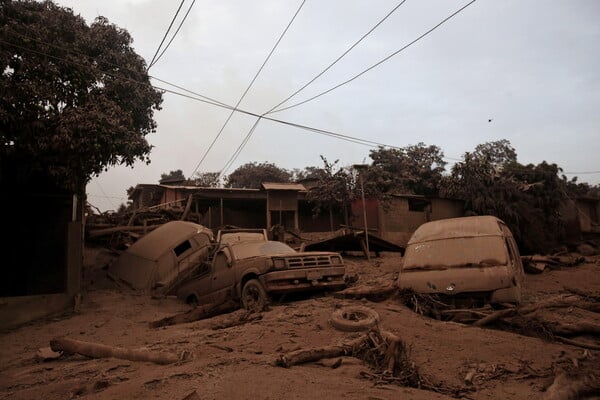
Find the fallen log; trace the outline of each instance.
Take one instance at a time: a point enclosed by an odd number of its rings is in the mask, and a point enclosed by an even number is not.
[[[158,364],[170,364],[179,361],[179,357],[173,354],[151,352],[144,350],[136,350],[88,342],[63,337],[50,340],[50,346],[52,350],[58,352],[75,353],[94,358],[114,358],[123,359],[131,361],[141,361],[150,362]]]
[[[600,335],[600,325],[592,322],[584,321],[580,321],[576,323],[558,323],[554,322],[549,324],[550,330],[554,333],[558,335],[565,336],[571,336],[591,334],[592,335]]]
[[[335,292],[334,296],[340,298],[363,299],[361,298],[374,299],[379,299],[383,300],[391,296],[398,291],[398,287],[395,284],[391,283],[389,284],[376,286],[362,285],[349,288],[345,289],[341,291]]]
[[[304,350],[302,349],[290,352],[285,354],[281,354],[275,363],[278,366],[288,368],[294,365],[310,362],[318,361],[324,358],[331,358],[352,355],[356,347],[360,346],[368,340],[368,336],[364,335],[348,343]]]
[[[567,295],[555,297],[529,305],[506,309],[497,311],[482,318],[474,323],[473,326],[484,326],[503,318],[514,315],[523,315],[530,314],[543,308],[552,308],[575,307],[597,312],[600,308],[596,302],[583,300],[581,296],[577,295]]]
[[[241,309],[233,312],[223,321],[216,321],[212,324],[210,324],[210,328],[214,330],[224,329],[245,324],[254,321],[262,319],[262,315],[245,309]]]
[[[574,346],[587,349],[596,350],[600,350],[600,345],[597,345],[580,341],[566,338],[558,336],[555,336],[555,339],[560,342]]]
[[[148,327],[154,328],[192,322],[199,320],[208,318],[228,312],[232,311],[239,307],[238,303],[232,300],[217,304],[210,304],[203,306],[198,306],[186,312],[163,318],[159,320],[150,322]]]
[[[474,322],[472,325],[478,327],[482,327],[510,315],[514,315],[517,311],[516,307],[510,309],[500,310],[486,316]]]
[[[584,291],[576,288],[565,286],[563,286],[564,289],[569,292],[580,296],[586,299],[592,300],[598,302],[600,302],[600,293],[596,292],[593,293]]]

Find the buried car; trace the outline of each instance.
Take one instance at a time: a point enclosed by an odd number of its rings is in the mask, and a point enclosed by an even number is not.
[[[201,225],[186,221],[171,221],[162,225],[143,236],[134,243],[115,260],[108,268],[108,275],[116,281],[122,282],[133,289],[160,295],[174,294],[177,287],[183,280],[208,258],[213,247],[213,231]]]
[[[407,245],[402,268],[397,280],[399,288],[410,288],[419,293],[440,295],[441,299],[458,306],[469,305],[512,303],[518,304],[521,300],[521,289],[524,278],[524,271],[517,245],[510,230],[502,220],[492,216],[472,216],[434,221],[423,224],[412,235]]]
[[[197,269],[191,278],[180,286],[177,292],[177,297],[189,303],[205,304],[210,303],[218,304],[230,299],[238,301],[247,309],[262,309],[269,301],[270,296],[295,292],[315,290],[337,290],[345,287],[345,266],[340,253],[330,252],[298,252],[284,243],[273,241],[248,239],[250,240],[240,240],[222,241],[210,262]]]

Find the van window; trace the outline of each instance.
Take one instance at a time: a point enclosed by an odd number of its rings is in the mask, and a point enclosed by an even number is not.
[[[184,253],[186,251],[191,248],[191,244],[188,239],[174,248],[173,250],[176,256],[178,257]]]
[[[502,236],[477,236],[473,237],[458,237],[420,242],[415,242],[408,245],[405,253],[403,269],[430,269],[464,267],[478,267],[506,265],[508,261],[504,241]]]

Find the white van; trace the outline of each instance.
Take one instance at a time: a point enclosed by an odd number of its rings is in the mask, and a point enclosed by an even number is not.
[[[397,281],[400,288],[410,288],[419,293],[440,295],[442,299],[455,303],[471,305],[510,303],[518,304],[521,300],[521,290],[524,278],[524,271],[517,245],[510,230],[503,221],[493,216],[473,216],[434,221],[423,224],[414,232],[407,245],[402,267]]]

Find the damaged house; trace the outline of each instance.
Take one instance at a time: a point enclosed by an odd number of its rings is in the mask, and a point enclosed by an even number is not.
[[[287,231],[307,233],[330,232],[345,229],[353,231],[364,230],[363,204],[361,199],[355,200],[346,212],[341,209],[315,216],[313,210],[313,205],[307,198],[308,191],[303,184],[271,183],[264,182],[260,189],[208,188],[167,184],[138,184],[131,195],[134,213],[152,207],[178,207],[183,210],[188,210],[186,218],[210,228],[232,225],[250,228],[271,228],[277,225],[283,226]],[[427,221],[464,216],[463,204],[460,200],[410,195],[394,195],[385,203],[376,199],[366,199],[365,203],[366,209],[367,229],[370,235],[374,235],[399,246],[404,246],[416,228]]]

